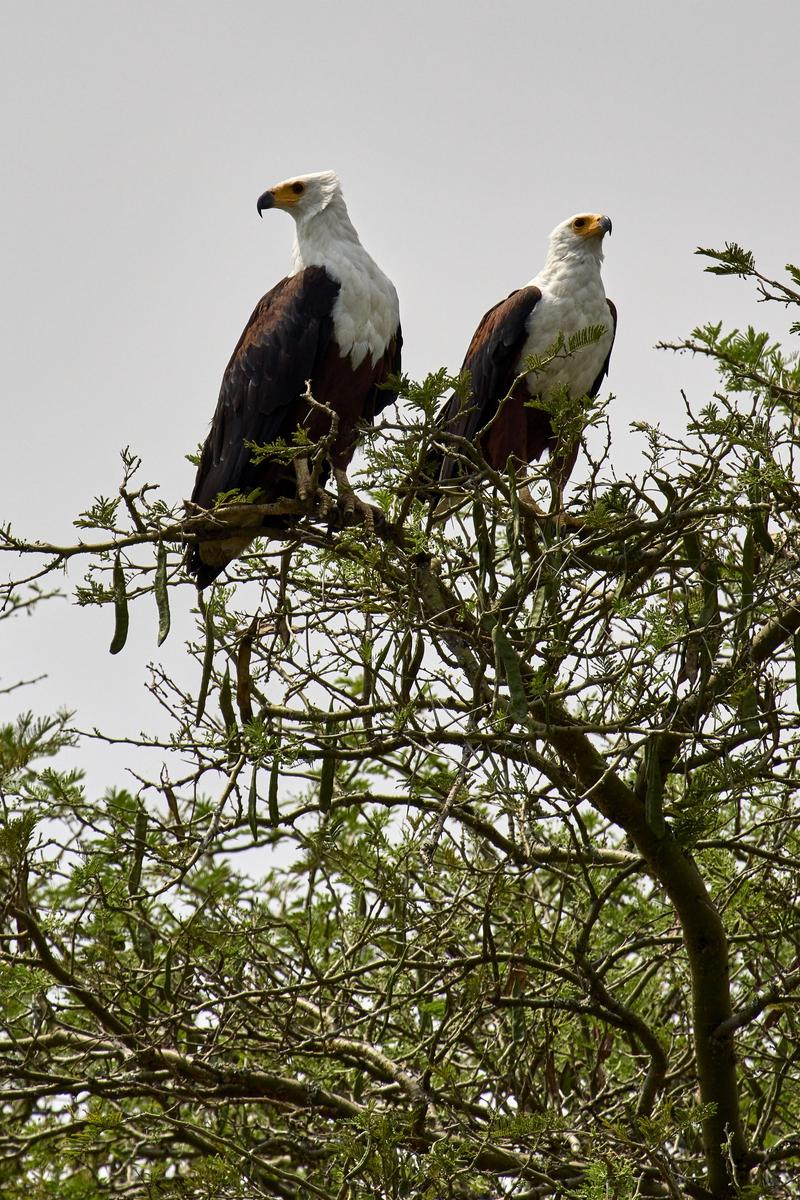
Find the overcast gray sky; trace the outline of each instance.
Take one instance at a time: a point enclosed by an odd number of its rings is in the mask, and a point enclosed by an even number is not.
[[[317,3],[77,0],[68,3],[2,0],[0,4],[0,119],[2,142],[0,321],[4,404],[0,515],[28,537],[68,538],[75,513],[119,485],[118,449],[129,443],[170,502],[190,493],[193,471],[183,457],[205,435],[226,361],[256,300],[286,272],[293,229],[283,213],[257,219],[255,199],[268,186],[292,174],[335,168],[362,240],[398,286],[405,338],[404,369],[416,378],[443,364],[455,369],[484,310],[539,270],[549,229],[575,211],[603,211],[613,218],[603,274],[620,319],[608,385],[615,395],[612,418],[619,469],[635,469],[639,444],[626,433],[631,420],[641,417],[680,427],[680,387],[696,398],[709,394],[711,376],[701,364],[655,352],[653,344],[718,316],[738,325],[776,316],[757,307],[745,285],[704,275],[693,248],[736,240],[753,249],[766,271],[800,258],[797,72],[800,6],[795,0],[672,0],[466,3],[449,0]],[[146,721],[143,661],[154,654],[154,629],[133,610],[131,643],[119,658],[108,658],[109,616],[60,607],[44,619],[4,626],[1,678],[50,672],[39,691],[15,694],[0,708],[76,706],[85,725],[109,716],[120,729],[126,707]],[[177,636],[167,643],[167,656],[182,653]]]

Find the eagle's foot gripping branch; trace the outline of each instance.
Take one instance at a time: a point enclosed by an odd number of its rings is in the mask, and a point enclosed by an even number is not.
[[[298,501],[312,513],[316,511],[326,511],[326,494],[319,481],[319,469],[317,465],[312,469],[308,456],[298,456],[293,461],[296,479],[296,492]]]
[[[380,522],[383,518],[383,512],[357,495],[349,481],[345,470],[340,468],[334,468],[334,474],[337,490],[338,499],[336,509],[340,523],[344,527],[356,524],[363,524],[367,532],[371,534],[375,531],[376,519]]]
[[[533,516],[541,522],[550,520],[559,531],[582,529],[585,525],[585,519],[568,513],[563,506],[563,497],[559,495],[559,506],[547,512],[535,501],[526,483],[518,491],[518,500],[521,508],[524,512]]]

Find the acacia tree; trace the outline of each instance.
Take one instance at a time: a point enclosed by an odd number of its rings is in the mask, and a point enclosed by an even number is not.
[[[767,335],[705,327],[675,347],[713,357],[724,389],[675,438],[644,422],[641,471],[618,478],[608,440],[562,520],[522,502],[514,469],[495,474],[468,443],[449,445],[470,468],[447,502],[460,508],[431,528],[425,465],[438,438],[432,415],[452,381],[443,372],[405,390],[403,416],[368,437],[365,477],[385,516],[374,531],[333,528],[321,508],[297,510],[297,525],[256,543],[199,607],[184,680],[149,666],[161,732],[128,740],[139,791],[111,787],[99,802],[57,760],[61,748],[82,741],[67,717],[23,717],[2,731],[0,869],[3,879],[0,1182],[5,1197],[320,1197],[689,1197],[794,1196],[800,1155],[800,1052],[798,1048],[800,842],[795,798],[800,736],[800,600],[794,422],[800,398],[800,370]],[[70,547],[27,542],[5,529],[2,547],[37,565],[9,586],[3,617],[52,600],[45,583],[73,557],[87,560],[77,602],[114,607],[114,652],[154,596],[163,640],[172,610],[192,593],[181,562],[187,541],[229,531],[237,510],[184,518],[136,484],[129,454],[119,498],[97,501],[79,523],[95,530]],[[708,269],[749,278],[769,301],[800,305],[800,271],[790,266],[787,284],[762,277],[748,253],[729,245]],[[294,504],[263,506],[264,530]]]

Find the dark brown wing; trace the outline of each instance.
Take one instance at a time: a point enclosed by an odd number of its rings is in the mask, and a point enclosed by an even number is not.
[[[390,387],[378,386],[384,384],[388,376],[399,376],[401,372],[401,354],[403,341],[401,327],[399,323],[396,332],[390,342],[382,359],[381,376],[374,386],[365,411],[365,418],[371,419],[389,405],[397,400],[397,390]]]
[[[462,369],[471,372],[472,393],[463,400],[453,393],[438,421],[441,428],[449,433],[472,440],[488,421],[495,415],[499,401],[507,394],[514,380],[517,366],[527,335],[527,322],[541,296],[540,290],[534,286],[528,286],[512,293],[484,315],[471,341]],[[457,462],[451,455],[445,454],[439,472],[439,480],[446,481],[458,473]]]
[[[588,393],[591,398],[594,398],[598,393],[604,379],[608,374],[611,354],[615,337],[617,324],[617,312],[616,307],[612,301],[607,298],[607,302],[612,318],[612,341],[607,356],[599,373]]]
[[[369,354],[354,368],[349,354],[341,355],[335,336],[330,339],[326,350],[319,357],[311,376],[312,394],[318,404],[337,414],[337,436],[328,446],[327,457],[336,468],[346,469],[357,445],[359,426],[362,422],[372,423],[376,414],[395,398],[395,393],[381,386],[390,374],[398,374],[400,367],[400,327],[381,356],[375,362]],[[290,422],[291,429],[302,427],[311,442],[316,442],[330,434],[330,416],[321,408],[311,408],[302,400],[295,407]],[[321,482],[325,481],[327,468],[323,467]]]
[[[332,308],[340,286],[322,267],[311,267],[281,281],[259,301],[236,347],[224,374],[218,402],[202,455],[191,500],[209,508],[219,494],[235,489],[246,492],[265,484],[265,466],[253,466],[247,442],[270,443],[281,438],[290,439],[296,417],[297,402],[332,341]]]

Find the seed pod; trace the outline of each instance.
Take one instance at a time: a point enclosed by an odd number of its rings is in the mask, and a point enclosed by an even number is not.
[[[161,646],[168,636],[170,629],[170,614],[167,584],[167,560],[166,549],[163,542],[159,542],[157,551],[154,590],[159,619],[157,645]]]
[[[115,625],[114,634],[109,649],[111,654],[117,654],[124,646],[127,638],[129,622],[125,575],[120,559],[119,553],[115,558],[113,570],[113,594],[115,609]]]

